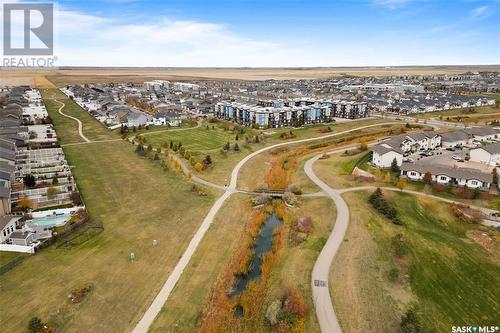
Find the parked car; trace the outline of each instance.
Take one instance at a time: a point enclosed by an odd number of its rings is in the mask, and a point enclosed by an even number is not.
[[[457,150],[453,147],[449,147],[447,148],[446,149],[446,150],[450,151],[454,151]]]
[[[460,155],[454,154],[450,157],[454,160],[457,160],[458,161],[462,159]]]
[[[404,162],[410,163],[414,163],[414,160],[411,158],[407,158],[403,160],[405,161]]]

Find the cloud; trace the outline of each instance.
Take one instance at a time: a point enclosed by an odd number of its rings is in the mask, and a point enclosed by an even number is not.
[[[127,19],[126,14],[118,18],[86,13],[58,6],[55,9],[55,54],[58,59],[56,66],[224,66],[274,66],[291,65],[290,59],[299,59],[290,55],[295,53],[294,47],[289,47],[284,44],[249,38],[236,34],[227,26],[220,24],[190,20],[183,20],[161,17],[151,17],[146,21],[141,21],[137,18]],[[22,35],[22,17],[13,24],[13,29]]]
[[[484,19],[492,15],[493,14],[493,10],[488,6],[484,5],[486,6],[481,6],[474,9],[470,12],[471,16],[476,19]]]
[[[395,9],[404,5],[410,1],[411,0],[371,0],[371,3],[377,6],[379,6],[391,9]]]

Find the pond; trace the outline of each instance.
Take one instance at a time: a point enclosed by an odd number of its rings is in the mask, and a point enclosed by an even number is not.
[[[244,291],[249,282],[259,277],[261,273],[261,268],[263,256],[272,249],[274,230],[283,223],[274,213],[262,224],[259,235],[256,239],[253,248],[253,255],[250,262],[248,272],[247,274],[238,276],[234,287],[229,294],[230,297],[240,294]]]

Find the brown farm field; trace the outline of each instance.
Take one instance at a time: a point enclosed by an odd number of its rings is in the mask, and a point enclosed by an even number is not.
[[[391,67],[332,67],[300,68],[112,68],[62,67],[54,70],[10,69],[2,69],[0,85],[8,85],[29,84],[44,88],[74,83],[107,82],[140,82],[152,79],[187,80],[197,80],[218,79],[241,80],[290,79],[312,79],[345,76],[379,76],[402,75],[456,74],[471,71],[491,71],[500,72],[500,66],[413,66]]]

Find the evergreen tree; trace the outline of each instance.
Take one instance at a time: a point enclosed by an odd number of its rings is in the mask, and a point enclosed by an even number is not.
[[[400,172],[400,167],[399,169],[398,163],[396,159],[397,158],[394,158],[391,164],[391,171],[394,172]]]

